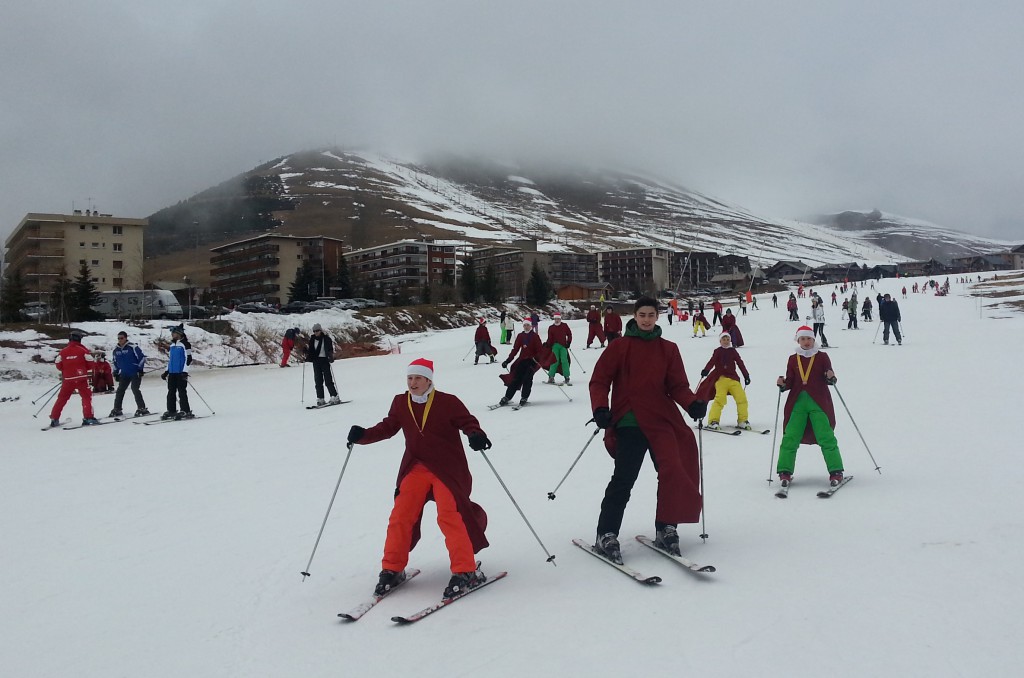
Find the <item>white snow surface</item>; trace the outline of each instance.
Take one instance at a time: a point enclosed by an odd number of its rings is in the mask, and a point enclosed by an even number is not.
[[[633,542],[633,534],[652,533],[656,475],[649,462],[641,472],[621,530],[625,559],[638,570],[664,578],[658,587],[644,588],[569,544],[573,537],[592,540],[601,497],[613,464],[598,441],[591,445],[556,496],[546,499],[591,435],[587,380],[601,351],[585,349],[585,323],[573,320],[573,386],[563,389],[536,382],[529,408],[487,410],[501,396],[500,365],[472,365],[472,329],[406,335],[402,354],[340,361],[333,366],[346,406],[306,412],[313,399],[311,375],[300,367],[195,370],[190,398],[198,414],[217,414],[189,422],[41,432],[47,410],[31,402],[56,382],[51,375],[0,384],[1,395],[22,397],[0,405],[4,442],[0,456],[0,675],[16,677],[226,677],[683,675],[690,676],[1007,676],[1018,669],[1016,629],[1024,594],[1017,572],[1024,549],[1024,503],[1010,480],[1020,461],[1017,399],[1024,368],[1014,354],[1024,341],[1024,317],[994,319],[963,284],[945,298],[922,293],[900,301],[906,336],[902,347],[875,344],[877,321],[846,332],[835,307],[826,307],[827,329],[839,389],[882,472],[878,473],[841,400],[836,396],[837,434],[851,483],[828,501],[814,497],[828,479],[818,447],[802,446],[789,499],[775,499],[767,482],[774,435],[702,435],[707,543],[698,538],[703,525],[681,525],[682,548],[691,558],[718,566],[714,575],[695,576]],[[366,598],[375,584],[403,440],[354,447],[306,582],[301,578],[346,456],[345,435],[352,424],[371,426],[385,416],[392,396],[404,390],[406,364],[420,355],[435,360],[436,387],[463,398],[495,445],[486,453],[559,566],[552,567],[480,453],[467,450],[475,479],[472,497],[488,511],[490,547],[479,554],[485,572],[508,571],[510,576],[407,629],[389,621],[438,600],[449,576],[447,555],[430,504],[410,564],[424,572],[356,623],[342,623],[336,615]],[[784,371],[796,325],[760,294],[759,309],[741,317],[753,424],[777,430],[775,376]],[[677,342],[692,383],[717,344],[714,338],[691,339],[691,325],[660,322],[666,337]],[[142,384],[150,410],[162,410],[166,386],[152,374]],[[907,280],[882,280],[877,291],[897,294]],[[80,402],[74,395],[63,416],[81,417]],[[97,414],[106,414],[112,396],[95,396]],[[730,424],[736,410],[730,400],[722,420]]]

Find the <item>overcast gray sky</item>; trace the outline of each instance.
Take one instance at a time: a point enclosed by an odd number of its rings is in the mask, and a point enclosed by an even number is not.
[[[648,171],[767,216],[797,217],[822,211],[878,208],[970,232],[1012,239],[1024,238],[1020,193],[1024,187],[1024,39],[1024,1],[1007,0],[973,3],[938,0],[747,0],[604,1],[372,0],[349,1],[129,0],[82,2],[6,2],[0,12],[0,235],[5,237],[27,212],[63,212],[91,206],[122,216],[142,217],[258,164],[289,152],[336,144],[414,155],[440,149],[509,158],[530,157]]]

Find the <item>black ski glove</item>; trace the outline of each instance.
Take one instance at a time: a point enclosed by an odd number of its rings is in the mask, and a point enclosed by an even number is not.
[[[169,375],[168,371],[164,371],[161,376],[161,379],[165,381],[168,379],[168,375]]]
[[[833,376],[834,377],[827,378],[827,383],[830,385],[835,385],[837,382],[837,377]]]
[[[505,361],[501,363],[501,364],[504,369],[508,369],[509,363],[508,361]]]
[[[120,378],[120,372],[118,371],[114,371],[113,373],[113,377],[115,380],[119,380]]]
[[[357,442],[363,438],[365,434],[365,428],[355,425],[350,428],[347,438],[347,443],[353,444]]]
[[[746,386],[749,386],[751,382],[749,375],[744,377],[744,382]]]
[[[483,451],[491,448],[492,445],[485,433],[480,431],[469,434],[468,441],[471,448],[475,451]]]
[[[606,407],[599,407],[593,411],[593,420],[599,429],[606,429],[611,426],[612,423],[610,410]]]
[[[705,369],[706,370],[702,370],[700,374],[702,378],[707,377],[709,373],[709,371]]]
[[[688,415],[695,420],[699,420],[705,418],[707,411],[707,402],[702,400],[694,400],[686,409]]]

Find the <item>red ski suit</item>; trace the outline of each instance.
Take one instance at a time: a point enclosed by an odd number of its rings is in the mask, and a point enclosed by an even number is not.
[[[55,363],[62,376],[62,383],[50,416],[51,419],[59,419],[63,408],[73,393],[77,391],[81,397],[83,405],[83,416],[88,419],[94,417],[89,382],[92,372],[93,362],[91,358],[91,352],[83,346],[80,342],[72,341],[63,349],[59,353]]]
[[[611,390],[611,419],[614,425],[605,430],[605,445],[611,456],[615,454],[615,426],[628,412],[633,414],[641,430],[648,440],[657,466],[658,480],[656,521],[672,524],[698,522],[702,506],[699,481],[699,460],[695,436],[684,420],[677,406],[688,407],[697,397],[690,389],[678,347],[674,343],[658,337],[648,340],[630,335],[629,329],[625,336],[609,345],[596,364],[590,382],[591,410],[609,406],[608,399]]]
[[[602,346],[606,339],[602,326],[602,320],[600,312],[596,308],[587,312],[586,318],[589,329],[586,345],[588,349],[596,337]]]
[[[489,545],[484,534],[488,518],[481,507],[470,500],[472,478],[459,432],[469,434],[482,431],[478,421],[456,396],[434,390],[429,406],[413,402],[408,393],[396,395],[387,416],[380,422],[367,430],[357,444],[369,444],[390,438],[400,431],[405,434],[406,446],[396,481],[396,503],[389,522],[383,568],[398,571],[405,567],[409,552],[419,542],[423,507],[426,501],[435,500],[438,506],[438,523],[445,535],[454,573],[475,570],[473,555]]]

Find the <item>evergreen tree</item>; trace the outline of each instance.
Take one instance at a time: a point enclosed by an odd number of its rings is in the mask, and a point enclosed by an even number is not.
[[[500,303],[501,299],[500,288],[495,267],[492,263],[487,266],[481,286],[480,292],[487,303],[494,304]]]
[[[100,303],[100,294],[92,279],[90,270],[87,264],[83,263],[80,268],[78,275],[71,284],[71,320],[79,321],[100,319],[104,316],[91,308],[91,307]]]
[[[476,303],[478,295],[478,283],[472,258],[467,258],[462,267],[463,277],[461,283],[463,301],[466,303]]]
[[[73,285],[71,280],[67,276],[66,269],[62,267],[58,278],[53,287],[51,292],[49,305],[51,310],[51,319],[59,323],[63,323],[68,322],[71,318],[71,310],[73,306]]]
[[[351,298],[353,295],[353,285],[348,265],[343,254],[339,258],[337,274],[336,273],[335,285],[338,289],[338,294],[339,298]]]
[[[431,284],[428,282],[423,285],[421,297],[421,304],[432,304]]]
[[[547,304],[553,296],[551,286],[546,274],[541,268],[536,260],[534,261],[530,277],[527,284],[526,299],[528,303],[537,306],[543,306]]]
[[[0,322],[18,322],[23,320],[21,310],[28,301],[28,297],[24,282],[19,271],[12,274],[9,269],[4,279],[0,299]]]
[[[317,279],[310,260],[306,260],[301,267],[297,270],[295,279],[289,289],[289,302],[294,301],[313,301],[315,298],[314,292]]]

